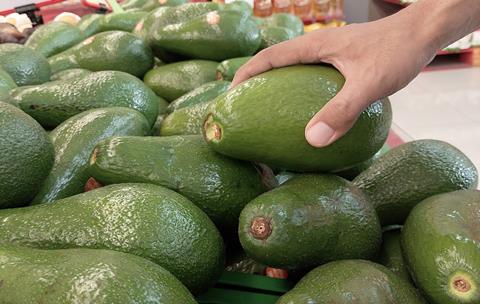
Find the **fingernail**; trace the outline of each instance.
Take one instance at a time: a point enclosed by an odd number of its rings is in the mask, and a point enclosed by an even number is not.
[[[335,133],[335,130],[330,127],[330,126],[323,122],[319,122],[310,127],[306,132],[306,138],[310,145],[314,146],[315,147],[323,147],[329,144],[331,140]]]

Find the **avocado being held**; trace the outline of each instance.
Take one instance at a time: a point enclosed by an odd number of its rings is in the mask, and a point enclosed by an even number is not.
[[[167,115],[163,121],[160,127],[160,136],[183,135],[201,135],[204,121],[208,110],[214,102],[214,100],[211,101],[197,104],[177,110]]]
[[[0,244],[10,244],[42,249],[75,248],[109,249],[134,254],[153,261],[172,273],[194,293],[200,292],[211,286],[219,276],[223,268],[224,256],[222,239],[215,226],[205,214],[190,201],[174,191],[159,186],[147,184],[120,184],[107,186],[51,203],[17,209],[8,209],[0,210]]]
[[[371,157],[381,148],[387,137],[392,119],[390,102],[386,99],[375,102],[362,112],[353,127],[340,139],[327,147],[319,148],[312,147],[305,139],[305,127],[311,118],[330,100],[334,97],[344,84],[344,78],[334,67],[322,65],[298,65],[271,70],[249,79],[215,99],[215,103],[209,108],[204,127],[204,136],[212,148],[218,152],[236,158],[264,163],[275,167],[304,172],[335,171],[350,167]]]
[[[33,201],[36,204],[49,202],[81,193],[86,182],[90,176],[87,171],[89,158],[96,144],[102,140],[117,135],[137,135],[141,136],[146,135],[150,128],[145,118],[138,111],[127,108],[114,107],[110,108],[105,108],[89,110],[72,117],[57,127],[50,135],[52,141],[55,149],[55,162],[51,171]]]
[[[6,103],[0,102],[0,208],[10,208],[25,205],[33,198],[40,188],[41,185],[51,170],[54,160],[54,150],[51,142],[48,136],[43,129],[36,121],[19,109]]]
[[[289,180],[280,186],[259,196],[246,205],[240,215],[239,232],[240,241],[247,255],[262,263],[273,267],[293,269],[308,269],[333,260],[356,258],[370,258],[375,255],[381,244],[381,228],[374,209],[365,198],[361,191],[344,179],[333,175],[299,175]]]
[[[46,82],[50,80],[51,72],[49,64],[46,58],[42,55],[23,45],[11,43],[0,44],[0,68],[4,70],[8,73],[18,86],[23,86],[39,84]]]
[[[76,68],[81,68],[93,71],[115,70],[125,72],[141,78],[153,65],[154,60],[152,52],[149,46],[141,39],[130,33],[119,31],[107,31],[90,37],[75,46],[68,49],[54,56],[50,57],[48,61],[54,73],[67,69]]]
[[[463,189],[476,188],[478,175],[477,170],[469,158],[453,146],[443,141],[427,139],[409,142],[392,149],[378,159],[370,167],[355,178],[353,182],[366,194],[374,205],[382,225],[397,224],[403,224],[411,209],[421,201],[433,195]]]
[[[280,298],[277,304],[304,304],[308,303],[325,304],[350,304],[354,303],[377,304],[395,303],[402,304],[427,304],[413,287],[405,281],[397,276],[384,266],[367,261],[361,260],[346,260],[332,262],[314,269],[301,279],[293,289]]]
[[[116,71],[101,71],[103,72],[88,73],[84,76],[73,79],[61,80],[37,86],[16,89],[11,92],[12,97],[20,106],[23,110],[34,118],[45,127],[54,128],[67,119],[88,109],[107,107],[128,107],[137,110],[145,116],[151,126],[155,122],[158,112],[158,98],[141,80],[127,73]]]
[[[51,304],[89,301],[98,304],[125,303],[148,303],[152,299],[157,299],[156,303],[165,304],[178,303],[193,304],[197,303],[187,289],[170,273],[162,267],[142,258],[128,254],[110,250],[88,249],[71,249],[43,250],[20,247],[8,247],[2,246],[0,250],[2,258],[0,262],[0,280],[2,284],[0,291],[0,297],[4,303],[28,304],[35,303]]]
[[[415,207],[406,220],[402,233],[402,248],[408,268],[418,288],[424,293],[431,304],[467,303],[472,304],[480,303],[480,192],[476,190],[462,190],[438,195],[427,198]]]
[[[214,81],[206,83],[174,100],[167,108],[168,113],[170,113],[180,109],[202,103],[208,102],[214,99],[221,94],[227,91],[231,83],[228,81]]]

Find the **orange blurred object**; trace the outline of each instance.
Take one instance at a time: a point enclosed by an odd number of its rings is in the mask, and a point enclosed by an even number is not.
[[[282,279],[286,279],[288,278],[288,274],[287,270],[269,267],[266,267],[265,271],[265,275],[268,277]]]
[[[314,22],[313,17],[314,17],[312,13],[312,1],[310,0],[294,0],[294,11],[295,15],[301,19],[305,24],[310,24]]]
[[[293,8],[292,1],[293,0],[273,0],[273,12],[276,13],[291,13]]]
[[[258,17],[265,17],[270,16],[273,12],[273,5],[271,0],[255,0],[254,3],[254,15]]]
[[[328,23],[329,20],[330,4],[332,0],[313,0],[313,9],[315,17],[316,22],[323,23]]]

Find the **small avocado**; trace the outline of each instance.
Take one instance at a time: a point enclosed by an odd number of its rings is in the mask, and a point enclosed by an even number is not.
[[[247,57],[241,57],[228,59],[221,62],[217,67],[217,72],[216,76],[217,80],[223,80],[232,81],[238,69],[243,65],[249,60],[253,57],[249,56],[245,56]]]

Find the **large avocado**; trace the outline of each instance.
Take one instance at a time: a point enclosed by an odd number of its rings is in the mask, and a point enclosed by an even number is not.
[[[367,259],[373,257],[380,247],[381,239],[381,228],[376,214],[373,208],[358,189],[349,182],[339,177],[332,175],[298,175],[280,186],[259,196],[246,205],[241,213],[239,227],[239,235],[242,246],[249,256],[262,263],[273,267],[295,269],[308,269],[331,261],[340,259],[363,258]]]
[[[117,184],[100,188],[51,203],[23,208],[0,210],[0,244],[11,244],[42,249],[88,248],[99,249],[109,249],[134,254],[153,261],[172,273],[193,292],[203,291],[214,283],[223,269],[224,256],[222,239],[215,226],[205,214],[189,200],[174,191],[159,186],[147,184]]]
[[[196,303],[189,291],[170,273],[160,266],[140,257],[115,251],[95,249],[71,249],[43,250],[20,247],[1,246],[0,251],[0,280],[2,284],[0,291],[0,298],[3,303],[28,304],[37,303],[48,304],[71,303],[91,303],[100,304],[123,303],[150,303],[153,298],[157,304],[170,304],[174,303],[191,304]]]
[[[351,130],[336,142],[326,147],[316,148],[309,145],[305,138],[305,127],[309,121],[344,85],[344,77],[333,67],[322,65],[299,65],[275,69],[256,76],[235,87],[226,94],[219,96],[209,111],[204,127],[205,137],[213,149],[228,156],[265,163],[275,167],[289,169],[293,171],[337,171],[354,165],[371,157],[381,148],[387,137],[391,123],[391,109],[389,101],[385,99],[374,103],[362,112]]]
[[[476,190],[462,190],[448,193],[436,195],[426,199],[416,206],[409,215],[402,230],[402,248],[408,268],[417,286],[424,293],[431,304],[480,303],[480,192]]]
[[[478,173],[473,163],[460,151],[448,143],[437,140],[426,139],[409,142],[392,149],[378,159],[367,169],[355,178],[353,182],[366,194],[374,205],[382,225],[397,224],[403,224],[411,209],[421,201],[433,195],[463,189],[476,188]]]

